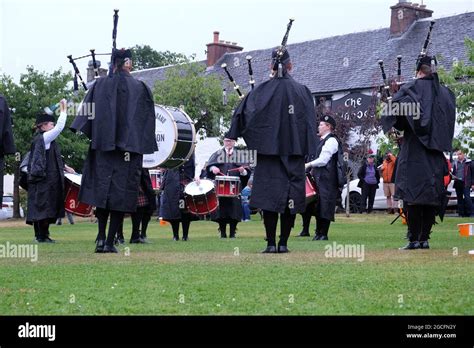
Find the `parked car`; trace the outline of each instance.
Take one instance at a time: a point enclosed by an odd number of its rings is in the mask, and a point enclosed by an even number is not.
[[[2,208],[0,211],[0,220],[2,219],[6,219],[14,217],[13,216],[13,196],[3,196],[3,201]],[[20,205],[20,215],[23,219],[24,213],[22,208]]]
[[[349,192],[349,199],[350,211],[353,213],[358,213],[360,208],[361,198],[362,200],[361,192],[361,188],[358,187],[359,179],[355,179],[349,183],[350,187]],[[375,196],[373,209],[387,210],[386,198],[384,194],[383,187],[383,179],[380,179],[380,183]],[[448,191],[450,191],[451,195],[448,204],[449,208],[457,205],[457,200],[455,190],[453,187],[453,182],[452,180],[448,187]],[[344,210],[346,205],[347,190],[347,186],[345,184],[341,195],[342,203]],[[474,200],[474,192],[471,191],[471,200]]]

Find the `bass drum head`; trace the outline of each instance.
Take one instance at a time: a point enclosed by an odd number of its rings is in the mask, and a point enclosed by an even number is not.
[[[77,186],[80,187],[81,185],[82,174],[78,174],[66,173],[64,175],[65,178]]]
[[[186,195],[195,196],[197,196],[205,194],[213,190],[214,188],[214,184],[211,180],[203,179],[201,179],[199,186],[196,182],[192,182],[187,185],[186,186],[184,191]]]
[[[170,169],[176,168],[184,164],[191,156],[194,151],[196,135],[194,125],[189,116],[181,109],[167,106],[155,105],[155,132],[158,151],[152,154],[147,154],[143,155],[143,168],[154,168],[158,167]]]
[[[177,137],[177,131],[176,124],[171,115],[166,108],[159,105],[155,105],[155,137],[157,144],[159,150],[151,154],[143,154],[143,168],[154,168],[159,166],[169,158],[173,152],[176,145],[175,140]]]

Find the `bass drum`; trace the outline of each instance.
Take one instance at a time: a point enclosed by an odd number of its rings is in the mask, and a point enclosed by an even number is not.
[[[173,107],[158,105],[155,104],[155,132],[158,149],[155,153],[143,155],[143,167],[148,169],[157,167],[169,169],[173,169],[182,165],[190,158],[194,151],[196,140],[196,134],[193,121],[183,110]]]

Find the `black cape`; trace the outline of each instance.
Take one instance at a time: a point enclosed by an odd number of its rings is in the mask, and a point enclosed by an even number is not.
[[[161,185],[162,192],[160,198],[160,205],[159,216],[166,220],[198,219],[194,215],[187,212],[187,209],[184,205],[182,210],[180,207],[180,201],[184,201],[184,189],[186,184],[192,182],[194,178],[195,168],[195,157],[193,153],[191,158],[183,165],[178,168],[164,171],[162,178]]]
[[[153,98],[150,91],[144,83],[137,80],[125,72],[119,72],[110,77],[104,77],[97,80],[88,92],[83,102],[83,106],[71,126],[72,131],[82,131],[91,141],[87,157],[84,163],[82,181],[79,196],[80,201],[100,208],[125,212],[135,212],[142,167],[143,154],[152,153],[157,150],[157,144],[155,138],[155,118]],[[90,105],[95,105],[95,109],[91,109]]]
[[[229,158],[227,155],[225,149],[221,149],[212,154],[208,160],[206,169],[207,171],[207,179],[214,180],[216,176],[209,170],[213,166],[217,167],[225,175],[239,177],[240,179],[242,189],[246,186],[251,174],[251,170],[246,167],[247,175],[241,176],[238,170],[231,170],[244,166],[248,167],[248,163],[239,163],[233,162],[234,159],[243,158],[238,154],[240,150],[234,147],[233,153]],[[211,214],[211,221],[227,221],[232,220],[240,222],[242,218],[242,209],[240,196],[236,197],[219,197],[219,208]]]
[[[10,111],[7,103],[4,97],[0,94],[0,205],[2,204],[3,194],[3,186],[4,164],[4,155],[9,154],[14,154],[16,150],[14,143],[12,127],[12,121],[10,115]]]
[[[235,139],[242,136],[250,150],[257,150],[257,161],[254,176],[252,196],[249,203],[252,207],[270,211],[283,213],[288,206],[292,214],[305,211],[305,175],[304,160],[305,156],[316,152],[317,123],[313,98],[308,88],[298,83],[287,74],[281,78],[274,78],[261,84],[247,95],[234,113],[230,129],[227,137]]]
[[[444,177],[448,171],[443,151],[451,151],[455,120],[455,96],[448,88],[440,85],[436,75],[432,78],[423,78],[412,81],[404,85],[393,97],[392,104],[413,103],[419,103],[421,111],[419,115],[408,114],[400,116],[383,116],[381,121],[385,132],[393,127],[404,131],[404,138],[397,161],[395,180],[396,191],[395,196],[409,204],[438,206],[442,211],[445,198]]]
[[[316,147],[315,138],[317,134],[317,123],[313,98],[308,88],[296,82],[289,74],[281,78],[273,78],[261,84],[254,90],[249,93],[240,104],[234,114],[229,132],[226,136],[233,139],[243,137],[249,149],[256,150],[261,155],[295,156],[304,156],[315,152]]]
[[[50,145],[50,149],[46,150],[42,133],[37,133],[34,138],[31,146],[28,167],[28,190],[27,213],[26,222],[30,224],[35,221],[48,219],[50,223],[54,223],[57,218],[61,218],[65,216],[64,205],[65,194],[64,193],[64,166],[59,147],[54,140]]]
[[[79,131],[85,134],[91,141],[91,149],[103,151],[121,150],[141,154],[149,154],[157,151],[157,147],[155,131],[155,117],[153,97],[149,89],[144,82],[138,80],[124,72],[119,72],[110,77],[103,77],[99,79],[92,85],[84,99],[82,108],[78,111],[78,115],[74,120],[70,128],[74,131]],[[91,105],[95,106],[94,110]]]

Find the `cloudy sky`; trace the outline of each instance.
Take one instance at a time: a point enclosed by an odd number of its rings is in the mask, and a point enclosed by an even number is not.
[[[289,18],[296,18],[289,39],[291,43],[390,26],[390,6],[396,4],[397,0],[199,0],[50,0],[0,0],[0,73],[5,73],[17,79],[29,64],[39,70],[50,72],[60,67],[67,71],[72,69],[66,57],[69,53],[75,57],[87,54],[92,47],[99,53],[110,52],[113,8],[120,9],[117,42],[118,47],[129,47],[138,44],[147,44],[160,51],[168,50],[189,55],[195,53],[198,59],[205,59],[206,43],[212,42],[212,31],[220,31],[220,39],[236,42],[247,50],[272,47],[280,43]],[[428,8],[434,11],[434,18],[474,11],[474,0],[423,0]],[[78,65],[84,77],[87,60],[81,60]]]

